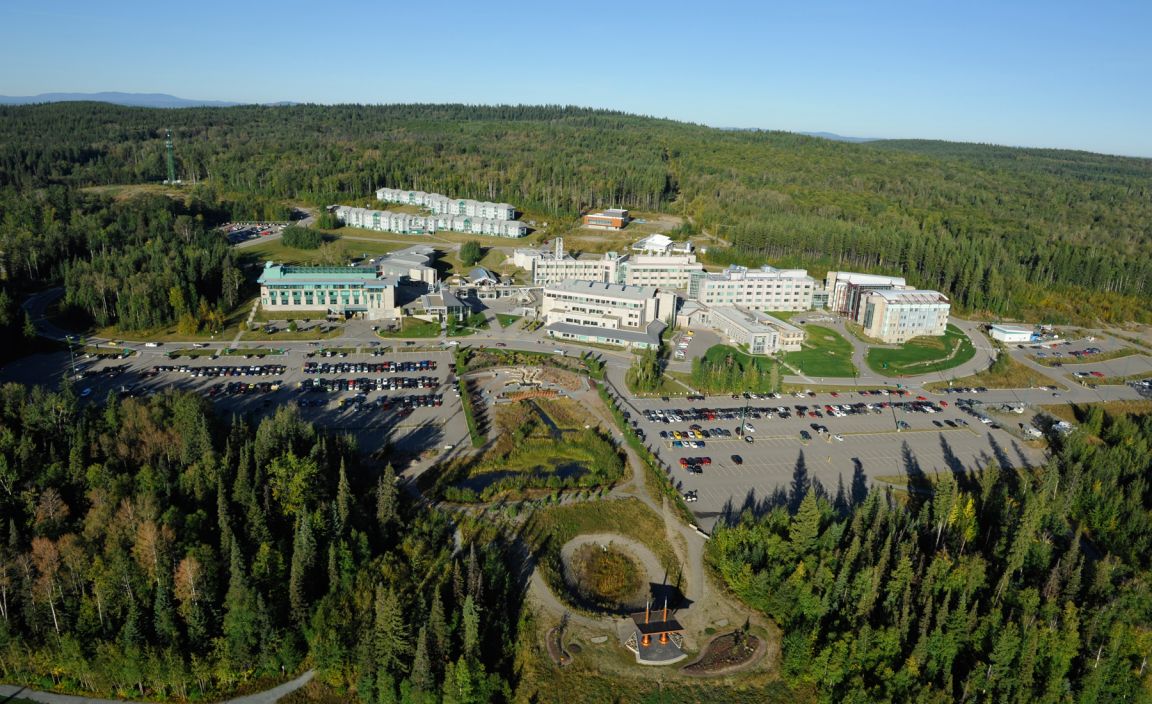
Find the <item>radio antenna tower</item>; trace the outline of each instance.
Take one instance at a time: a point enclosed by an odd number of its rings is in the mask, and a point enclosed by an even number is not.
[[[165,144],[166,150],[167,174],[168,177],[167,184],[175,184],[174,149],[171,130],[169,128],[166,132],[166,140]]]

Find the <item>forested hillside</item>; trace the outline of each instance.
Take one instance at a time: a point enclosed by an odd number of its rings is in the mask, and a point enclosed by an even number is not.
[[[467,525],[458,530],[435,511],[407,512],[390,471],[366,471],[347,439],[323,435],[286,408],[255,426],[215,419],[198,396],[174,394],[81,408],[68,388],[58,394],[7,384],[0,391],[0,680],[42,685],[46,677],[61,687],[107,696],[132,691],[144,699],[204,699],[295,669],[308,655],[320,680],[374,702],[461,702],[506,700],[520,592],[508,573],[506,549],[499,538],[481,537],[483,551],[471,547]]]
[[[737,525],[717,530],[709,544],[709,558],[731,588],[747,602],[769,614],[784,629],[783,664],[787,678],[818,687],[828,702],[1131,702],[1152,700],[1146,686],[1152,615],[1152,500],[1146,476],[1152,468],[1152,419],[1107,418],[1096,408],[1044,469],[1022,474],[998,469],[994,463],[979,474],[943,475],[934,487],[910,460],[908,501],[861,488],[829,497],[798,480],[787,504],[762,517],[745,516]]]
[[[199,182],[205,200],[267,198],[322,204],[368,196],[376,186],[408,187],[507,202],[551,218],[572,218],[583,209],[614,206],[679,213],[733,245],[708,252],[711,261],[808,266],[816,275],[835,268],[904,273],[916,284],[950,292],[958,309],[1046,321],[1148,319],[1152,312],[1152,161],[1048,150],[1018,150],[927,142],[850,144],[773,132],[727,131],[613,112],[557,107],[480,107],[455,105],[235,107],[167,111],[76,103],[0,108],[0,208],[19,189],[160,181],[164,176],[163,131],[173,128],[180,179]],[[0,243],[6,250],[11,227],[3,223]]]

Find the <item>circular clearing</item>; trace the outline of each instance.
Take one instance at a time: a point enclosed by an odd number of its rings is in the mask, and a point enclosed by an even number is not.
[[[666,572],[653,552],[640,542],[618,534],[591,534],[578,536],[564,545],[561,550],[563,577],[572,599],[583,608],[613,613],[630,613],[643,607],[650,593],[651,585],[663,583]]]

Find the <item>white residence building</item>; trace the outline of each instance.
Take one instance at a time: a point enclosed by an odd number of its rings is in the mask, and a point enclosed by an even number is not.
[[[382,202],[409,205],[425,208],[435,215],[448,215],[511,221],[515,219],[516,209],[511,204],[451,198],[441,194],[412,190],[389,188],[381,188],[376,190],[376,199]]]
[[[528,226],[518,221],[466,215],[419,215],[390,211],[383,211],[347,206],[337,206],[334,211],[338,220],[347,226],[403,234],[427,235],[440,231],[449,231],[473,234],[514,238],[528,235]]]

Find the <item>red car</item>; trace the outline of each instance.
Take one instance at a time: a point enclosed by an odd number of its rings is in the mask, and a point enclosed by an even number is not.
[[[1092,377],[1102,378],[1105,376],[1102,372],[1098,371],[1091,371],[1090,373]]]
[[[687,459],[688,458],[679,458],[679,463],[682,467],[686,467],[689,463]]]
[[[918,396],[917,395],[916,400],[921,401],[927,401],[926,397],[922,396]]]
[[[940,401],[939,404],[942,407],[948,407],[948,402],[944,401]]]

